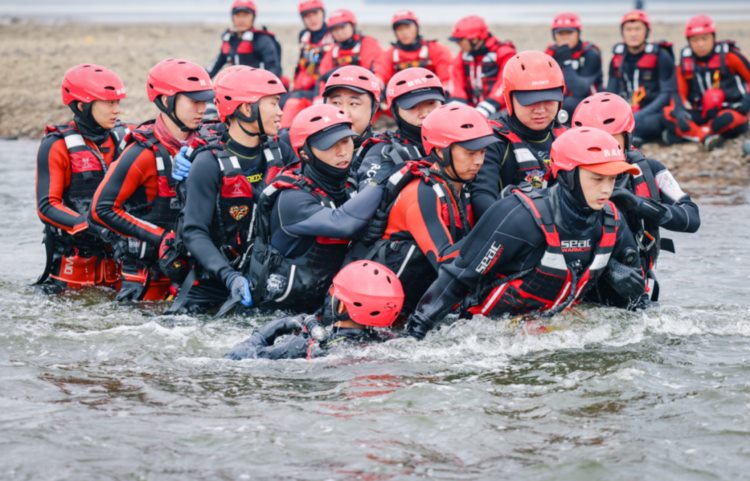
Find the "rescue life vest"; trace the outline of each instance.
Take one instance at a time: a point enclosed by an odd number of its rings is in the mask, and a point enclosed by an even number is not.
[[[404,70],[408,68],[419,67],[426,68],[434,72],[435,68],[434,64],[430,56],[430,44],[437,42],[434,40],[429,40],[425,41],[420,39],[420,44],[419,48],[412,50],[404,50],[397,41],[392,44],[392,61],[394,73]]]
[[[545,311],[549,314],[554,314],[577,302],[582,296],[588,286],[593,286],[606,267],[616,242],[618,217],[617,208],[609,201],[603,210],[602,235],[594,251],[591,263],[580,272],[569,265],[562,250],[560,238],[548,196],[536,191],[526,194],[517,189],[514,193],[532,216],[543,234],[547,245],[544,254],[536,267],[511,276],[500,276],[489,284],[481,285],[479,299],[484,299],[480,303],[468,309],[470,313],[483,315],[520,314],[535,311]]]
[[[354,65],[361,66],[361,56],[360,58],[363,37],[359,34],[355,33],[352,38],[355,42],[352,48],[346,49],[342,48],[338,43],[334,43],[331,51],[334,67],[337,67],[349,65]]]
[[[485,42],[486,53],[463,53],[462,58],[466,91],[470,98],[470,103],[476,105],[489,96],[496,84],[503,77],[499,61],[515,53],[515,45],[510,41],[502,42],[491,36]]]
[[[517,134],[509,128],[507,121],[507,114],[502,114],[498,120],[490,120],[490,125],[493,129],[494,133],[507,141],[516,161],[518,168],[517,183],[525,182],[536,188],[544,188],[548,185],[551,174],[549,152],[544,153],[533,148]],[[553,138],[558,138],[567,128],[556,124],[552,129]],[[547,155],[542,158],[542,154]]]
[[[593,50],[600,53],[599,47],[587,41],[583,41],[578,49],[574,50],[571,56],[571,60],[574,60],[569,65],[576,71],[580,70],[585,64],[585,56],[588,52]],[[556,44],[551,44],[545,49],[545,53],[551,57],[555,58],[556,51],[555,48]]]
[[[304,72],[313,79],[313,81],[317,80],[320,74],[319,69],[320,63],[325,54],[334,42],[331,33],[327,32],[318,42],[312,42],[312,33],[308,30],[304,30],[300,36],[299,44],[300,46],[300,54],[295,71],[295,75]]]
[[[263,306],[277,308],[289,307],[310,312],[319,308],[324,298],[334,276],[341,266],[348,249],[349,240],[317,236],[306,251],[300,255],[292,258],[283,254],[271,244],[272,233],[270,229],[270,219],[272,211],[280,193],[287,189],[302,190],[310,194],[325,207],[333,209],[337,207],[328,194],[317,186],[298,169],[288,169],[276,176],[264,189],[258,199],[257,225],[250,265],[250,276],[254,298]],[[352,185],[346,185],[349,196],[356,195],[356,191]],[[275,277],[273,286],[268,285],[271,277]]]
[[[176,193],[176,181],[171,177],[173,159],[166,147],[157,139],[153,132],[153,120],[141,125],[131,133],[130,139],[140,147],[152,151],[155,159],[157,174],[157,194],[153,200],[140,205],[128,205],[127,210],[135,216],[168,230],[173,230],[183,203]]]
[[[679,67],[683,76],[688,83],[688,100],[693,108],[700,110],[702,106],[702,99],[706,90],[717,88],[722,90],[725,95],[724,107],[740,101],[747,92],[747,86],[745,81],[739,74],[731,72],[726,62],[726,56],[730,51],[739,55],[739,49],[733,40],[717,42],[710,57],[706,60],[699,60],[695,58],[692,50],[689,46],[682,49]]]
[[[70,184],[63,195],[63,203],[84,216],[89,212],[91,203],[95,192],[99,184],[104,177],[108,167],[100,153],[87,145],[83,137],[78,130],[73,120],[67,124],[46,126],[45,135],[60,137],[64,140],[71,164],[71,179]],[[116,149],[113,158],[115,160],[127,145],[126,139],[130,131],[127,125],[119,122],[109,131]]]
[[[633,107],[640,108],[649,104],[659,94],[659,57],[662,50],[668,53],[670,57],[674,56],[671,42],[662,41],[654,43],[647,43],[644,51],[640,53],[633,73],[624,73],[624,59],[627,52],[627,46],[623,43],[617,43],[613,48],[612,62],[614,69],[614,75],[618,80],[618,93],[631,103]]]
[[[277,53],[280,64],[282,50],[280,44],[273,33],[262,27],[262,29],[254,29],[243,32],[239,35],[240,39],[234,49],[231,42],[232,37],[239,34],[230,30],[226,30],[222,35],[222,42],[221,51],[229,65],[246,65],[258,68],[265,68],[262,57],[256,50],[254,43],[255,39],[261,36],[266,36],[270,38],[276,46]]]
[[[625,211],[625,217],[631,230],[635,236],[639,251],[642,266],[647,273],[654,268],[661,246],[660,227],[658,223],[647,221],[641,218],[634,218]],[[629,183],[626,187],[638,196],[661,203],[660,191],[655,179],[655,175],[646,157],[638,149],[631,149],[626,154],[630,163],[640,168],[640,174],[626,177]]]

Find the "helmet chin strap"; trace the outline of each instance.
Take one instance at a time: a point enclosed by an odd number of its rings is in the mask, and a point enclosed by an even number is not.
[[[248,117],[242,113],[238,107],[235,111],[234,117],[237,118],[240,129],[247,135],[253,137],[265,137],[266,135],[259,110],[258,103],[250,104],[251,113]],[[259,132],[252,132],[248,130],[243,126],[242,122],[252,123],[257,121]]]
[[[164,97],[160,96],[154,103],[155,103],[158,109],[165,114],[168,118],[174,122],[179,129],[183,132],[192,132],[196,129],[189,128],[177,117],[175,109],[176,99],[179,93],[172,96],[167,96],[167,105],[165,106],[161,99]]]

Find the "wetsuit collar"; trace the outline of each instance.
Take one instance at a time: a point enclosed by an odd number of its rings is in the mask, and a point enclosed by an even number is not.
[[[397,112],[397,108],[394,108],[392,113],[397,125],[398,129],[397,133],[406,138],[410,142],[416,145],[421,147],[422,144],[421,139],[421,127],[417,127],[405,121],[399,116]]]
[[[74,113],[74,121],[78,130],[84,138],[88,139],[99,145],[101,144],[109,138],[109,130],[102,127],[95,121],[91,112],[93,102],[83,104],[83,110],[79,112],[75,106],[76,102],[72,102],[70,106]]]
[[[508,116],[509,127],[523,139],[535,142],[540,142],[546,140],[551,133],[554,121],[546,128],[542,130],[533,130],[526,126],[514,115]]]
[[[342,205],[347,199],[346,185],[349,169],[341,169],[326,164],[314,156],[311,156],[310,162],[303,165],[303,174],[312,180],[314,184],[320,188],[326,193],[332,197],[336,205]]]
[[[398,41],[393,44],[397,47],[401,50],[406,51],[412,52],[410,51],[415,51],[421,48],[422,44],[422,36],[418,35],[415,40],[415,41],[410,44],[406,45]]]
[[[340,47],[346,50],[350,50],[354,48],[359,41],[360,40],[360,36],[355,32],[352,37],[344,41],[339,43]]]
[[[322,28],[317,31],[309,31],[310,33],[310,39],[312,43],[319,43],[328,32],[327,26],[324,24]]]

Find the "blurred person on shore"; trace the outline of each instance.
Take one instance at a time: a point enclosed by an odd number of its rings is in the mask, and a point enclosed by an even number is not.
[[[678,92],[665,111],[665,119],[668,125],[664,135],[666,143],[682,140],[701,143],[706,150],[711,150],[720,144],[723,139],[735,137],[748,131],[748,113],[750,109],[750,63],[733,40],[716,41],[717,28],[713,19],[705,15],[699,15],[689,19],[685,27],[685,34],[688,44],[682,50],[679,64],[676,71]]]

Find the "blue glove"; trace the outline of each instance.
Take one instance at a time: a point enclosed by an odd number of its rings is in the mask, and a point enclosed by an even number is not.
[[[188,176],[192,165],[190,161],[186,156],[188,150],[188,146],[183,146],[173,160],[172,171],[171,175],[173,179],[179,182],[185,180]]]
[[[230,292],[230,296],[235,299],[240,299],[241,304],[246,307],[251,307],[253,303],[248,281],[243,275],[237,275],[231,280],[227,286]]]

